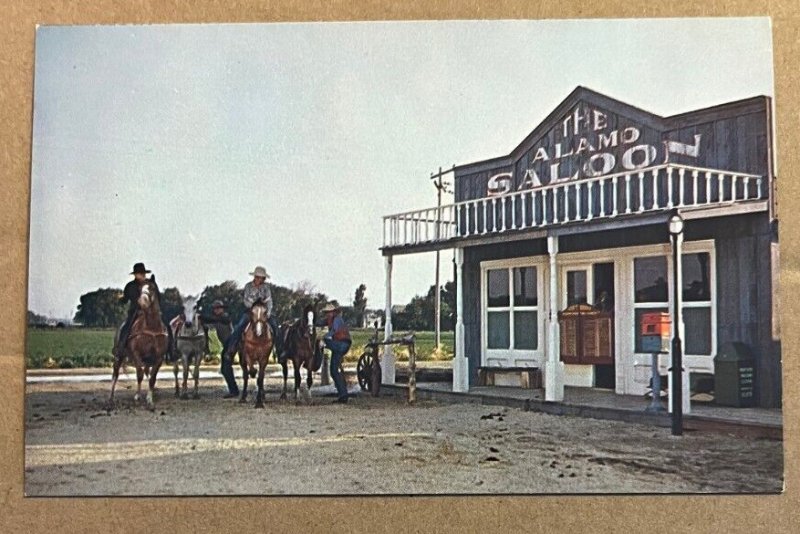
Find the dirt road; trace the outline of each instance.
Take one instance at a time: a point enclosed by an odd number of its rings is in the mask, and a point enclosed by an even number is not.
[[[160,386],[155,413],[133,405],[131,383],[121,386],[115,411],[104,409],[108,383],[39,383],[29,385],[26,400],[26,440],[25,485],[27,495],[94,495],[371,494],[502,493],[779,492],[782,488],[782,442],[740,438],[722,434],[693,432],[674,438],[667,429],[625,423],[556,416],[478,405],[448,405],[425,401],[409,408],[402,399],[360,397],[345,405],[331,404],[323,389],[315,388],[312,406],[278,402],[278,381],[269,380],[267,406],[263,411],[222,398],[222,381],[206,379],[199,400],[175,400],[169,387]]]

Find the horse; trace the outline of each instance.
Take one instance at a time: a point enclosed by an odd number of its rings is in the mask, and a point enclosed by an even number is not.
[[[310,304],[304,308],[301,318],[293,323],[286,323],[282,325],[280,334],[284,340],[284,357],[279,360],[283,373],[283,390],[280,399],[287,400],[288,362],[290,358],[293,364],[295,384],[294,391],[294,400],[298,402],[298,392],[302,387],[301,366],[307,368],[307,386],[303,393],[306,401],[310,403],[310,391],[313,381],[313,372],[318,370],[322,361],[319,357],[316,339],[316,331],[314,306]]]
[[[267,321],[267,309],[263,302],[257,301],[251,308],[249,312],[250,318],[239,345],[239,359],[243,374],[243,387],[239,403],[245,403],[247,398],[248,377],[255,378],[257,372],[257,392],[255,408],[263,408],[264,392],[263,383],[268,360],[273,347],[273,338],[270,326]]]
[[[132,360],[136,368],[137,376],[137,391],[133,400],[137,402],[141,399],[141,390],[142,382],[145,372],[149,377],[149,387],[146,399],[149,410],[154,411],[154,390],[158,371],[168,350],[168,333],[162,321],[155,278],[151,277],[142,287],[140,296],[137,302],[139,309],[131,327],[127,341],[124,346],[119,347],[119,329],[115,335],[114,348],[114,359],[111,392],[108,404],[113,405],[115,388],[119,377],[119,369],[127,359]]]
[[[177,351],[173,369],[175,380],[175,398],[188,399],[187,384],[190,365],[194,364],[193,374],[194,382],[193,398],[198,400],[199,367],[205,351],[206,343],[206,335],[200,318],[196,313],[195,306],[197,299],[189,296],[184,302],[183,320],[175,320],[171,323]],[[179,366],[182,362],[183,373],[182,394],[178,379]]]

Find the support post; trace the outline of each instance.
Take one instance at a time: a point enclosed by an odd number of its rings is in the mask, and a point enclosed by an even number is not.
[[[545,364],[545,401],[561,402],[564,398],[564,364],[560,360],[558,313],[558,298],[559,294],[558,285],[557,257],[558,249],[558,236],[547,236],[547,242],[549,257],[549,278],[550,282],[549,293],[549,304],[547,358]]]
[[[455,350],[453,368],[453,391],[458,392],[467,392],[469,389],[469,368],[467,356],[465,352],[465,333],[463,319],[464,312],[463,273],[463,248],[455,248],[455,262],[457,271],[456,276],[456,315],[455,338]]]
[[[390,254],[385,259],[385,288],[386,292],[385,299],[385,321],[384,330],[385,338],[389,338],[392,334],[392,324],[391,317],[392,299],[391,297],[393,258]],[[386,345],[381,361],[382,382],[388,384],[395,384],[395,356],[391,345]]]

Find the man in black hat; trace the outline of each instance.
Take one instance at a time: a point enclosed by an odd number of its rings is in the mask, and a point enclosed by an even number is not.
[[[228,314],[224,312],[225,306],[221,300],[215,300],[212,304],[212,315],[201,315],[201,320],[204,326],[206,333],[206,343],[208,339],[208,325],[213,326],[217,332],[217,336],[223,347],[224,347],[233,330],[231,320]],[[228,389],[228,393],[224,395],[224,398],[231,398],[238,397],[239,391],[233,372],[232,359],[230,356],[226,356],[223,351],[221,358],[221,373],[225,379]],[[208,346],[205,351],[208,352]]]
[[[131,273],[135,278],[127,283],[123,291],[123,295],[120,299],[121,304],[129,303],[128,314],[120,332],[119,342],[118,347],[124,347],[127,341],[134,318],[138,310],[138,300],[141,294],[142,288],[148,280],[146,275],[152,272],[146,269],[143,263],[140,262],[135,264]],[[167,361],[172,361],[172,357],[174,352],[172,330],[162,317],[169,339],[167,357]],[[155,280],[151,278],[155,288],[159,301],[161,296]]]

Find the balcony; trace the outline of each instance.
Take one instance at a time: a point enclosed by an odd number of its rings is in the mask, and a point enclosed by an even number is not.
[[[620,216],[651,213],[675,209],[690,210],[723,207],[767,199],[762,176],[674,164],[664,164],[639,170],[549,185],[537,188],[390,215],[383,217],[383,249],[426,247],[441,248],[448,245],[456,246],[459,240],[541,229],[547,229],[563,225],[613,219]]]

